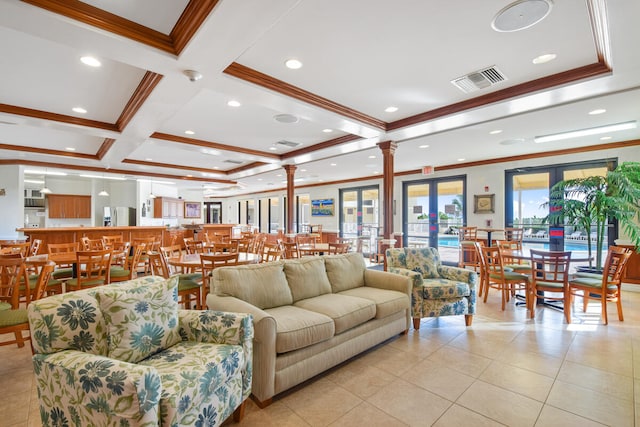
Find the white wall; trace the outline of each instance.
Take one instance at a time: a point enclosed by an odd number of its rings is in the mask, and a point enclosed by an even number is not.
[[[24,186],[22,176],[23,167],[16,165],[4,165],[0,167],[0,195],[0,212],[3,212],[0,216],[0,239],[14,239],[20,237],[16,229],[24,227]],[[4,190],[4,195],[1,194]]]
[[[611,158],[618,158],[618,164],[627,161],[640,161],[640,147],[634,146],[607,150],[500,163],[449,170],[435,173],[427,177],[419,174],[397,177],[394,181],[394,199],[396,203],[396,213],[394,217],[394,232],[401,233],[403,228],[402,219],[402,190],[403,182],[419,180],[427,178],[438,178],[452,176],[466,175],[467,191],[467,225],[485,227],[487,220],[491,220],[493,227],[504,227],[505,209],[504,201],[505,183],[505,170],[519,168],[578,162]],[[380,189],[380,223],[383,223],[382,178],[343,184],[340,188],[336,188],[330,185],[295,189],[295,195],[308,194],[311,199],[335,198],[335,215],[331,217],[313,217],[312,223],[323,224],[323,231],[335,232],[339,231],[339,189],[344,188],[363,187],[371,185],[378,185]],[[257,203],[258,198],[280,197],[282,202],[287,190],[280,191],[261,194],[257,196],[249,195],[219,199],[222,203],[225,223],[237,223],[237,202],[255,198]],[[495,194],[495,214],[473,214],[474,195]],[[402,170],[401,165],[395,165],[395,170]],[[485,192],[484,186],[489,186],[489,191]],[[284,212],[281,222],[284,228]],[[283,212],[287,208],[282,204]],[[401,143],[398,150],[402,149]]]

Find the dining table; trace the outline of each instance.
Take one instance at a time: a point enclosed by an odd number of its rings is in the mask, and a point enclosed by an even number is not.
[[[478,228],[477,231],[485,232],[487,236],[487,246],[492,246],[492,236],[494,232],[504,232],[504,229],[496,228],[492,228],[486,227],[488,228]]]
[[[197,269],[201,267],[200,253],[191,254],[183,253],[179,256],[175,256],[167,258],[167,263],[172,266],[181,267],[190,270]],[[259,254],[240,252],[238,254],[238,260],[236,264],[241,265],[259,263],[261,258]]]
[[[313,244],[302,244],[298,245],[298,249],[301,254],[308,255],[323,255],[329,252],[329,243],[315,243]]]

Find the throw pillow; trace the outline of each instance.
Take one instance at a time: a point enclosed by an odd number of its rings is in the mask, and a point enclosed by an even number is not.
[[[108,286],[100,288],[96,293],[96,298],[104,317],[107,328],[108,346],[108,356],[115,359],[132,363],[136,363],[151,355],[170,347],[182,340],[179,334],[177,291],[178,277],[174,276],[161,283],[142,284],[135,287]]]

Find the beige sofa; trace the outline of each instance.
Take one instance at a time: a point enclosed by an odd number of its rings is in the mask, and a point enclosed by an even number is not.
[[[368,270],[360,253],[307,257],[260,264],[218,268],[214,270],[207,302],[209,308],[252,314],[254,322],[254,363],[252,393],[254,399],[261,408],[271,403],[272,397],[396,335],[407,331],[410,324],[410,307],[411,283],[408,277],[382,271]]]

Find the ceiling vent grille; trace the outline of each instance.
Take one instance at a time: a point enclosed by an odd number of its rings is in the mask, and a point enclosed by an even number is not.
[[[276,144],[285,146],[291,148],[295,148],[301,145],[303,145],[302,144],[298,142],[294,142],[285,140],[280,140],[282,141],[278,141]]]
[[[243,163],[243,161],[237,160],[236,160],[226,159],[228,160],[224,160],[223,163],[230,163],[232,164],[239,165]]]
[[[486,68],[452,80],[451,83],[453,84],[465,93],[470,93],[499,83],[503,81],[507,80],[506,76],[499,71],[494,65],[490,67]]]

